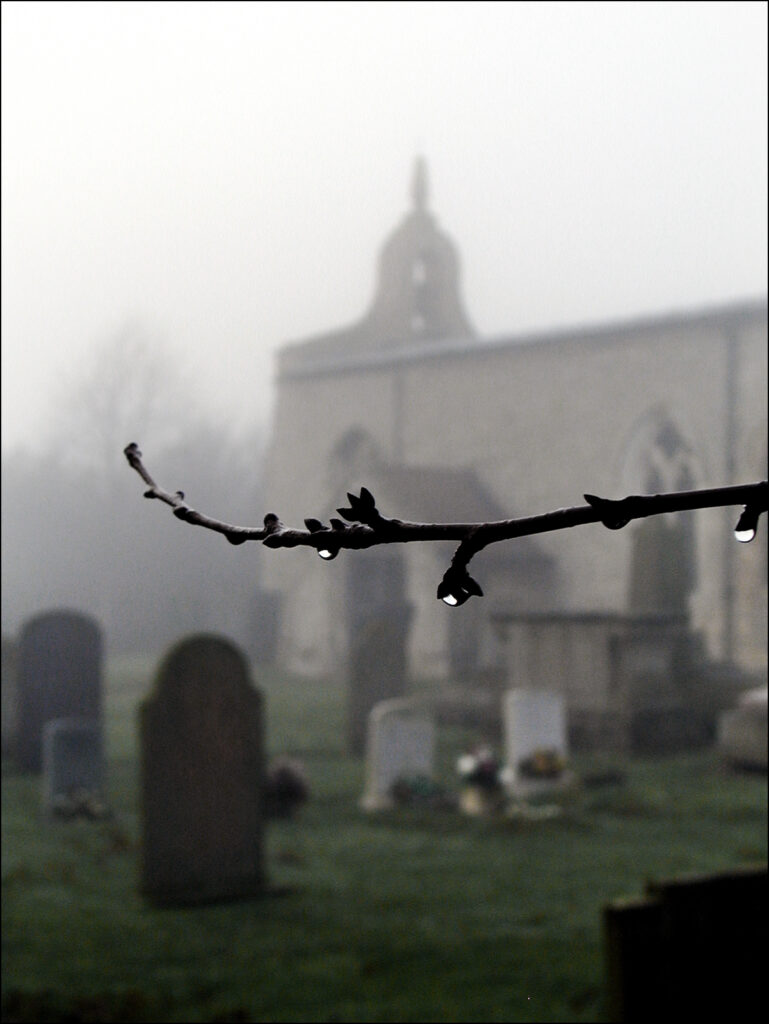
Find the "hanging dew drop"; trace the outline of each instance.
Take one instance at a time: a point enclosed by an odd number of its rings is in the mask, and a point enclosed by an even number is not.
[[[734,535],[737,541],[741,543],[747,543],[752,541],[756,535],[756,531],[754,528],[742,529],[735,529]]]
[[[750,505],[746,505],[743,510],[736,524],[734,533],[736,540],[742,543],[747,543],[753,540],[756,535],[758,524],[758,520],[760,512],[758,508]]]
[[[445,595],[442,599],[446,604],[453,607],[458,605],[459,602],[457,598],[454,594],[448,593],[450,594]]]
[[[334,552],[328,549],[321,549],[317,551],[319,556],[320,557],[325,560],[330,560],[334,558]]]

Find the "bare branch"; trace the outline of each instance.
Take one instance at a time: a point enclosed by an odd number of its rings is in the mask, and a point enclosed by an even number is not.
[[[611,530],[620,529],[633,520],[656,515],[712,507],[745,506],[735,531],[739,540],[751,540],[755,534],[760,513],[767,511],[769,488],[767,481],[716,488],[649,495],[632,495],[618,501],[585,494],[586,505],[560,509],[535,516],[485,523],[413,523],[381,516],[371,493],[364,487],[358,496],[348,493],[349,507],[336,509],[343,520],[332,518],[327,526],[317,519],[305,519],[306,530],[287,529],[273,512],[265,516],[262,529],[232,525],[201,514],[185,503],[183,491],[171,493],[159,487],[145,468],[138,446],[132,442],[123,450],[128,462],[148,486],[145,497],[158,499],[169,505],[178,519],[223,534],[233,545],[256,539],[271,548],[306,546],[314,548],[323,559],[331,560],[343,549],[359,550],[381,544],[420,541],[460,541],[450,565],[438,588],[437,596],[452,605],[461,605],[472,596],[482,596],[483,590],[466,570],[473,556],[492,543],[599,522]]]
[[[123,451],[130,465],[140,476],[148,486],[148,490],[144,492],[144,498],[157,499],[171,506],[174,515],[181,520],[221,533],[233,544],[240,544],[247,540],[264,540],[269,530],[267,520],[271,517],[265,517],[265,526],[261,529],[253,529],[230,525],[206,516],[198,512],[185,503],[183,490],[172,494],[159,487],[146,469],[142,461],[142,454],[136,443],[132,442]]]

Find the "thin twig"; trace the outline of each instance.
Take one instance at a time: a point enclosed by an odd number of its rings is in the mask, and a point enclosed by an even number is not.
[[[560,509],[535,516],[483,523],[415,523],[382,517],[370,492],[364,487],[358,496],[348,493],[350,506],[336,510],[345,521],[332,518],[327,526],[317,519],[305,519],[306,530],[286,528],[275,513],[266,514],[262,528],[236,526],[205,516],[189,506],[182,491],[171,493],[161,488],[146,470],[138,446],[133,442],[123,450],[128,462],[148,486],[143,496],[160,500],[172,507],[174,515],[185,522],[221,533],[234,545],[256,539],[271,548],[306,546],[314,548],[326,559],[331,559],[342,549],[358,550],[381,544],[420,541],[454,540],[460,542],[436,595],[459,605],[472,595],[482,596],[481,587],[467,574],[467,566],[477,552],[492,543],[600,522],[615,531],[633,520],[661,514],[705,508],[744,505],[754,531],[760,513],[766,512],[769,489],[766,481],[741,485],[649,495],[633,495],[617,501],[585,494],[586,505]]]

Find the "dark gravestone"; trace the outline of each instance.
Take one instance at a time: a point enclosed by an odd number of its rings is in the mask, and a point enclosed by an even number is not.
[[[47,814],[68,817],[82,816],[101,817],[104,774],[104,765],[101,729],[96,722],[72,718],[50,720],[43,728],[43,752],[44,808]]]
[[[93,721],[101,728],[102,706],[102,640],[99,625],[92,617],[78,612],[61,610],[43,613],[28,621],[21,631],[18,673],[18,716],[16,754],[21,771],[39,773],[42,766],[42,736],[45,723],[55,719],[72,717]]]
[[[16,741],[18,710],[18,645],[14,637],[2,635],[2,661],[0,679],[0,691],[2,699],[0,721],[2,729],[2,755],[3,759],[13,757],[16,752]]]
[[[637,900],[617,900],[603,907],[603,919],[606,988],[605,999],[605,1020],[644,1023],[657,1018],[662,1007],[673,1020],[748,1020],[765,995],[764,959],[767,942],[766,902],[768,873],[763,865],[722,873],[647,883],[645,898]]]
[[[248,665],[239,650],[226,639],[202,635],[189,638],[173,648],[160,667],[155,688],[140,710],[141,772],[143,829],[140,889],[158,907],[250,898],[265,891],[263,843],[264,750],[263,697],[250,680]]]
[[[402,696],[407,688],[407,653],[412,610],[406,599],[406,580],[405,565],[401,551],[360,551],[360,557],[348,560],[346,579],[345,610],[347,633],[347,750],[361,756],[365,751],[369,712],[381,701]]]
[[[347,713],[347,743],[349,752],[360,756],[365,750],[369,713],[377,703],[405,695],[407,682],[407,648],[410,620],[410,609],[403,604],[389,608],[385,607],[366,621],[362,622],[350,637],[348,698]]]

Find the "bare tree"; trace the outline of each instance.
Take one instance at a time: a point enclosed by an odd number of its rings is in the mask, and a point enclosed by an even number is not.
[[[65,452],[67,459],[75,461],[84,468],[99,471],[101,479],[114,474],[115,456],[123,439],[141,425],[161,452],[182,441],[192,419],[184,397],[190,389],[177,364],[160,339],[136,321],[128,321],[99,344],[86,364],[73,365],[61,382],[58,395],[53,396],[53,425],[56,436],[77,436],[82,442]]]
[[[52,414],[58,430],[42,450],[2,453],[2,629],[14,633],[28,615],[59,604],[97,613],[114,650],[160,649],[181,633],[194,629],[222,630],[247,640],[253,615],[252,575],[246,566],[229,564],[215,544],[201,545],[159,517],[151,544],[138,548],[136,518],[131,511],[131,483],[122,469],[121,441],[141,423],[151,436],[160,474],[174,467],[188,474],[197,466],[200,500],[216,510],[218,497],[226,493],[229,514],[249,518],[260,505],[261,431],[255,426],[250,438],[214,425],[187,396],[193,392],[159,339],[138,325],[128,325],[103,341],[88,358],[72,366],[53,397]],[[77,437],[77,444],[61,445],[60,436]],[[151,553],[163,546],[162,562]]]

